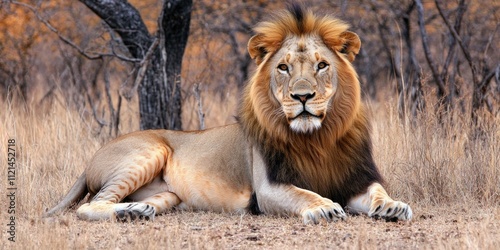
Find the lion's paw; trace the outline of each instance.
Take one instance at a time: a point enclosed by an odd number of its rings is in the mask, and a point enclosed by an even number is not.
[[[413,213],[411,207],[407,204],[403,202],[399,201],[388,201],[373,207],[368,214],[369,217],[378,217],[383,218],[387,220],[411,220]]]
[[[320,219],[326,219],[328,222],[346,218],[346,214],[341,206],[337,203],[335,203],[328,199],[324,198],[323,199],[310,205],[310,206],[301,213],[303,220],[304,224],[309,224],[311,223],[318,224]]]
[[[122,222],[133,221],[137,220],[138,219],[153,220],[156,212],[156,210],[153,206],[143,203],[131,203],[127,204],[122,204],[126,206],[120,207],[115,209],[115,215],[117,220]]]

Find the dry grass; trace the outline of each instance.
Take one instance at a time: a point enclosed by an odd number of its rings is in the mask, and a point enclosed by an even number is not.
[[[411,204],[415,214],[414,220],[409,223],[391,223],[369,219],[363,216],[351,217],[343,222],[304,227],[299,218],[279,218],[271,216],[260,216],[221,214],[201,212],[174,212],[158,217],[155,221],[124,224],[109,222],[86,222],[77,220],[73,211],[48,219],[40,219],[44,210],[54,205],[65,193],[84,169],[84,164],[109,137],[95,134],[92,122],[82,122],[79,113],[59,107],[54,107],[44,112],[30,111],[3,102],[0,117],[1,187],[0,210],[1,232],[0,249],[128,249],[269,248],[287,249],[292,248],[352,248],[367,249],[378,248],[495,249],[500,249],[500,118],[490,118],[482,125],[487,135],[480,140],[470,140],[467,120],[457,119],[450,125],[441,126],[433,115],[423,115],[415,125],[401,125],[391,101],[373,104],[373,137],[376,161],[387,181],[387,187],[391,195]],[[16,138],[17,162],[16,221],[16,243],[8,242],[6,229],[8,221],[6,192],[7,166],[6,161],[7,139]],[[223,102],[211,102],[206,100],[207,126],[215,126],[231,120],[236,101],[233,97]],[[186,123],[191,129],[197,126],[190,114],[184,114]],[[125,132],[137,129],[131,126],[121,129]],[[187,106],[184,110],[195,110]]]

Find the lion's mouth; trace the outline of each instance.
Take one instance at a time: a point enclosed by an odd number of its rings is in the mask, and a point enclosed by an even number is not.
[[[317,115],[316,115],[304,110],[296,116],[295,117],[288,120],[290,125],[290,127],[293,131],[303,133],[311,133],[316,130],[320,128],[321,128],[321,124],[324,116],[323,114]]]
[[[313,117],[321,119],[323,119],[324,115],[323,114],[317,115],[311,113],[305,110],[304,110],[296,116],[290,119],[291,120],[293,120],[299,118],[306,118]]]

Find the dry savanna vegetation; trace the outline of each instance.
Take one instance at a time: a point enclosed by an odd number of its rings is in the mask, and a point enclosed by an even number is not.
[[[6,184],[2,181],[2,249],[13,249],[117,248],[124,249],[193,248],[330,248],[334,247],[351,248],[398,248],[497,249],[500,245],[500,137],[499,118],[493,119],[483,125],[488,135],[484,140],[470,141],[467,136],[470,131],[466,121],[442,128],[435,116],[422,116],[414,127],[401,123],[393,99],[383,102],[372,103],[373,131],[375,158],[386,180],[386,186],[392,196],[410,202],[414,212],[414,218],[410,223],[380,221],[361,216],[350,217],[345,221],[335,223],[304,226],[299,218],[281,218],[270,216],[219,214],[207,212],[173,212],[158,217],[153,221],[126,224],[110,222],[86,222],[77,219],[73,210],[53,218],[41,219],[42,213],[57,202],[65,193],[84,169],[85,163],[104,142],[110,139],[108,135],[96,136],[92,129],[92,123],[83,123],[77,112],[61,107],[55,107],[42,114],[16,107],[8,103],[1,103],[7,109],[1,113],[2,141],[1,151],[5,153],[8,139],[15,138],[17,157],[16,222],[16,243],[7,240],[7,202],[5,194]],[[222,120],[226,119],[225,114],[206,114]],[[227,103],[213,103],[214,107],[224,108]],[[6,181],[5,167],[0,177]]]
[[[350,216],[344,221],[303,226],[301,219],[192,211],[173,211],[150,221],[127,223],[80,221],[72,210],[51,218],[41,218],[43,212],[57,203],[85,168],[85,164],[99,147],[116,136],[140,129],[137,95],[126,96],[123,91],[134,81],[136,64],[111,56],[92,61],[64,42],[25,6],[1,2],[0,15],[0,213],[0,249],[228,249],[266,248],[287,249],[331,248],[384,249],[500,249],[500,95],[499,42],[500,5],[496,2],[470,0],[464,13],[460,13],[461,1],[308,1],[315,10],[328,10],[351,22],[364,44],[355,64],[363,85],[364,99],[370,109],[375,160],[385,179],[385,186],[392,197],[409,202],[414,212],[412,222],[388,222],[360,216]],[[194,1],[191,28],[182,68],[182,129],[198,129],[202,120],[206,128],[235,122],[239,88],[254,68],[245,51],[251,26],[268,12],[284,6],[279,2],[236,3],[223,1]],[[35,5],[40,17],[49,22],[63,35],[88,53],[109,53],[112,46],[117,54],[127,55],[113,32],[82,4],[77,2],[40,1]],[[155,32],[160,1],[128,1],[138,9],[149,30]],[[14,190],[9,190],[8,149],[16,149]],[[428,37],[430,58],[426,57],[419,20],[419,2],[422,6],[425,32]],[[445,17],[458,32],[463,50],[444,21]],[[15,225],[15,242],[9,241],[10,231],[12,220]],[[15,205],[15,219],[11,220],[10,206]],[[15,191],[15,204],[10,199],[10,193]],[[432,64],[437,72],[438,80],[434,78]],[[482,95],[476,101],[475,93]]]

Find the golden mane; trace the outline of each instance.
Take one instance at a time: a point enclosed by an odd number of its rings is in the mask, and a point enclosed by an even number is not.
[[[372,171],[371,152],[371,145],[368,122],[361,104],[360,84],[351,62],[359,51],[360,43],[349,44],[354,33],[347,31],[349,27],[346,23],[331,16],[316,16],[309,10],[305,10],[294,5],[291,9],[274,15],[270,20],[259,23],[253,30],[257,33],[249,42],[249,54],[256,60],[258,67],[244,90],[242,103],[239,114],[239,122],[251,141],[258,146],[270,166],[270,179],[283,179],[296,185],[316,192],[327,197],[333,196],[343,204],[352,193],[360,193],[366,183],[349,179],[349,175],[356,172],[355,165],[368,160],[367,169],[359,169],[359,171],[369,172],[373,180],[382,181],[376,169]],[[270,86],[270,71],[275,67],[268,62],[280,48],[284,40],[292,36],[309,36],[307,35],[319,36],[327,47],[334,51],[338,81],[337,91],[320,129],[311,133],[298,133],[291,130],[283,114],[276,111],[282,107],[272,96]],[[331,190],[341,190],[351,182],[357,182],[351,191],[347,190],[347,193],[333,194]]]
[[[249,122],[251,121],[251,116],[257,115],[258,120],[254,125],[260,124],[261,126],[270,128],[269,133],[275,137],[288,142],[290,138],[301,135],[289,130],[286,121],[272,115],[279,104],[268,97],[270,75],[268,61],[280,47],[281,43],[289,36],[304,36],[310,34],[320,35],[326,46],[337,52],[344,50],[345,40],[340,35],[347,31],[348,25],[342,21],[328,15],[319,17],[307,10],[302,13],[295,5],[293,10],[283,11],[277,14],[269,21],[259,23],[254,29],[256,33],[253,39],[257,39],[256,44],[260,51],[265,50],[265,56],[245,89],[242,109],[240,114],[241,118]],[[360,87],[356,72],[350,62],[340,53],[334,53],[337,57],[335,68],[338,72],[339,83],[338,92],[334,98],[331,109],[324,122],[323,128],[316,134],[323,138],[333,139],[341,137],[351,125],[355,116],[359,111],[361,102]],[[248,47],[251,51],[256,46]],[[359,45],[355,50],[359,52]],[[286,127],[277,126],[278,124]]]
[[[259,34],[258,39],[258,45],[256,48],[265,49],[266,54],[271,54],[276,51],[281,47],[281,43],[289,36],[296,36],[319,35],[327,46],[338,51],[342,50],[348,39],[344,38],[340,35],[348,30],[349,25],[343,21],[334,17],[327,15],[321,17],[317,16],[310,10],[304,10],[299,6],[292,6],[290,10],[283,10],[271,16],[270,20],[259,23],[254,29],[255,34]],[[359,46],[351,51],[356,55],[359,51]],[[250,54],[259,54],[255,52],[250,51]],[[353,57],[355,55],[348,55]]]

